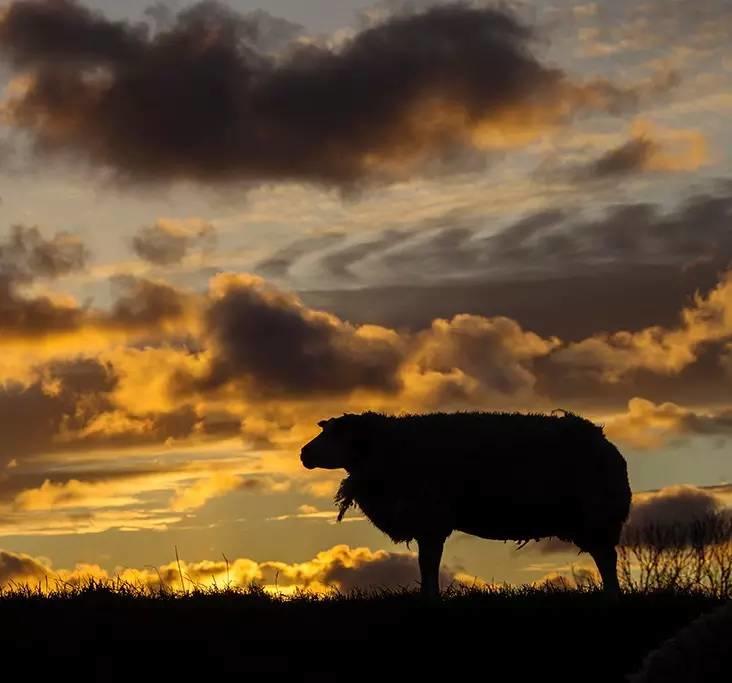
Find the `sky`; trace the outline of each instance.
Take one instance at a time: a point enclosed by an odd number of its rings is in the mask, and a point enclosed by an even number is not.
[[[637,514],[679,519],[732,505],[732,232],[732,161],[729,157],[732,66],[728,32],[732,9],[726,0],[566,1],[513,3],[301,0],[204,2],[15,0],[0,12],[0,583],[51,576],[108,576],[170,568],[177,549],[191,575],[205,582],[233,571],[237,580],[322,588],[409,582],[417,578],[412,548],[394,545],[355,511],[337,524],[333,497],[343,473],[303,470],[298,453],[325,418],[356,411],[574,410],[600,423],[627,458]],[[444,580],[530,582],[583,561],[576,553],[494,543],[454,533],[444,553]]]

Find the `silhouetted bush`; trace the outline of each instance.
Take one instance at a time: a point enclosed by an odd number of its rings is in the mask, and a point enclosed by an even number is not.
[[[649,525],[639,528],[628,528],[624,531],[619,549],[619,574],[624,588],[642,592],[655,591],[695,591],[722,598],[732,598],[732,516],[726,513],[719,513],[685,523]]]

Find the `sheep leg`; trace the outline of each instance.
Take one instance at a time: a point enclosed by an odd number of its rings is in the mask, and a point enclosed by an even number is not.
[[[421,578],[421,594],[425,597],[433,598],[438,597],[440,592],[439,579],[439,572],[444,546],[445,538],[438,536],[424,536],[417,539],[418,545],[418,555]]]
[[[589,549],[589,552],[596,564],[602,579],[604,591],[611,595],[618,595],[620,592],[620,586],[617,574],[617,553],[614,546],[605,546],[600,548]]]

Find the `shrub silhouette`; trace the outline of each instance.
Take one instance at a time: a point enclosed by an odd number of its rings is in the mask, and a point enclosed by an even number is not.
[[[376,413],[348,414],[319,423],[323,432],[302,448],[301,459],[305,468],[345,469],[348,473],[335,497],[341,509],[339,519],[351,505],[357,505],[372,523],[395,542],[417,541],[423,594],[432,595],[439,593],[439,570],[445,539],[456,530],[487,539],[508,540],[526,543],[551,536],[573,543],[594,558],[607,592],[619,591],[616,547],[630,508],[631,495],[625,459],[606,438],[601,427],[563,410],[561,415],[506,413],[438,413],[421,415],[389,416]]]
[[[639,527],[626,527],[621,534],[619,553],[619,572],[622,584],[629,589],[642,592],[652,591],[699,592],[721,598],[732,598],[732,515],[726,512],[719,512],[691,520],[686,523],[660,524],[649,524]]]

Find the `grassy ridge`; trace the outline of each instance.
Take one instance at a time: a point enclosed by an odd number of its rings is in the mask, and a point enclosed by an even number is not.
[[[694,592],[630,592],[615,601],[596,591],[523,588],[484,591],[463,589],[450,591],[440,600],[427,604],[411,591],[342,596],[299,595],[288,599],[274,598],[259,589],[153,593],[129,586],[91,584],[82,588],[67,588],[47,596],[28,591],[0,595],[1,657],[6,670],[15,664],[38,675],[73,676],[74,680],[215,680],[233,674],[261,674],[273,679],[332,681],[411,679],[417,672],[448,680],[619,682],[639,668],[645,655],[699,616],[724,603],[721,599]]]

